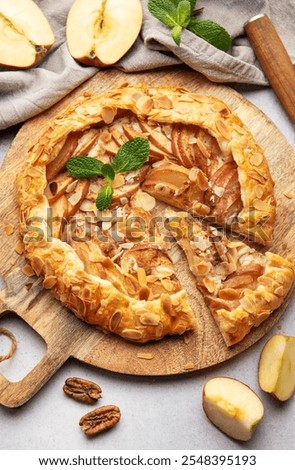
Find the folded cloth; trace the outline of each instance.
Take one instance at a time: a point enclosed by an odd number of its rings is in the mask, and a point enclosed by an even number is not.
[[[212,81],[264,85],[269,84],[258,63],[249,42],[244,33],[244,23],[256,14],[263,13],[267,14],[274,24],[294,64],[295,62],[295,0],[285,0],[281,2],[274,0],[218,0],[198,0],[197,7],[205,7],[199,19],[210,19],[222,25],[230,34],[233,40],[232,49],[227,53],[219,50],[187,30],[182,30],[181,45],[177,46],[171,37],[170,30],[150,14],[147,7],[148,0],[142,0],[144,19],[140,36],[127,54],[116,64],[117,68],[126,72],[135,72],[170,66],[184,63],[193,69],[203,74]],[[55,43],[47,56],[37,67],[23,71],[0,69],[0,130],[21,122],[49,108],[72,90],[95,74],[100,72],[98,68],[79,64],[72,58],[68,51],[65,36],[66,17],[74,0],[36,0],[49,22],[55,34]]]

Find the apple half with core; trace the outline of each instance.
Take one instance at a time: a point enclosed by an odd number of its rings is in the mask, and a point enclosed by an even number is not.
[[[255,428],[262,418],[264,413],[264,407],[259,397],[245,384],[236,379],[225,377],[218,377],[210,380],[204,385],[203,392],[203,408],[206,415],[211,422],[224,433],[237,440],[247,441],[251,438]]]
[[[43,13],[33,0],[0,0],[0,64],[9,68],[27,69],[36,65],[45,57],[54,42],[54,35],[50,26],[46,18]]]
[[[131,47],[135,41],[141,29],[143,14],[140,0],[76,0],[73,4],[68,14],[66,31],[68,48],[71,55],[78,61],[87,65],[102,66],[107,66],[116,63]]]
[[[258,375],[259,383],[262,390],[271,394],[279,400],[284,401],[288,400],[295,392],[295,337],[283,335],[275,335],[269,339],[262,350],[259,362]]]

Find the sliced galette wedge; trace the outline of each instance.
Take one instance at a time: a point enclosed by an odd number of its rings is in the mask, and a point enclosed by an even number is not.
[[[205,301],[211,312],[227,345],[231,346],[239,342],[249,333],[252,328],[260,325],[276,309],[281,305],[294,281],[295,275],[294,265],[290,259],[282,257],[271,252],[261,253],[237,239],[230,240],[222,231],[218,231],[215,227],[205,226],[185,212],[175,212],[168,209],[166,213],[168,220],[166,226],[184,251],[191,271],[196,279],[198,288],[204,296]]]

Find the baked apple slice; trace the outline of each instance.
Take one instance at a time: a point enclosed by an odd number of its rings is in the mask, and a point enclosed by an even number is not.
[[[256,427],[263,417],[264,412],[264,408],[262,403],[258,396],[245,384],[235,379],[226,377],[218,377],[210,380],[205,384],[203,391],[203,408],[207,417],[216,427],[229,436],[237,440],[246,441],[250,440]]]
[[[77,61],[90,65],[99,66],[107,66],[115,63],[128,51],[135,41],[140,31],[142,23],[142,8],[139,0],[76,0],[69,11],[66,30],[68,47],[71,54]]]
[[[46,18],[43,13],[33,0],[1,0],[0,5],[0,64],[7,67],[24,69],[32,67],[38,64],[46,55],[54,42],[54,35],[50,26]]]

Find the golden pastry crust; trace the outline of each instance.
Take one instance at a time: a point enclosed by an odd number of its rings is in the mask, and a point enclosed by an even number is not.
[[[212,227],[206,227],[185,212],[174,212],[170,210],[167,214],[171,230],[178,234],[178,242],[186,254],[189,266],[197,281],[197,286],[204,296],[205,301],[211,312],[227,345],[231,346],[239,342],[249,333],[252,328],[260,325],[276,309],[282,304],[295,279],[295,268],[292,261],[270,252],[263,254],[259,252],[240,241],[235,240],[231,241],[221,232]]]
[[[59,239],[63,227],[58,218],[66,212],[69,219],[89,191],[90,182],[79,180],[72,199],[66,199],[65,188],[72,183],[71,176],[61,173],[68,158],[78,149],[85,151],[97,137],[105,140],[105,151],[111,157],[113,150],[106,140],[102,128],[114,125],[121,120],[120,127],[128,138],[138,135],[148,136],[152,147],[149,164],[138,176],[134,184],[118,189],[113,200],[113,205],[122,205],[122,197],[129,203],[143,181],[142,187],[148,192],[181,208],[188,209],[194,214],[227,224],[236,231],[262,244],[270,243],[274,227],[275,213],[275,201],[273,193],[273,182],[262,150],[255,142],[250,132],[223,102],[215,98],[191,93],[181,88],[173,89],[166,87],[154,88],[142,84],[131,86],[126,85],[97,96],[84,97],[53,120],[38,141],[29,149],[24,170],[18,179],[18,198],[21,214],[20,229],[24,239],[26,256],[36,273],[44,277],[44,287],[52,289],[56,297],[85,321],[116,333],[129,340],[141,342],[162,338],[165,334],[181,334],[186,330],[196,328],[194,315],[188,303],[185,291],[174,287],[161,291],[158,297],[151,300],[134,298],[112,282],[112,272],[118,268],[104,260],[107,280],[85,270],[85,265],[73,247]],[[177,188],[165,183],[157,185],[154,180],[161,176],[167,177],[168,170],[164,168],[167,162],[174,165],[181,182]],[[235,180],[235,195],[230,194],[230,189],[218,187],[218,181],[223,179],[221,163]],[[48,235],[47,225],[49,200],[56,216],[51,234]],[[229,220],[222,219],[223,208],[221,200],[230,200]],[[206,196],[207,192],[218,199],[217,210],[209,208],[211,203]],[[59,197],[56,201],[48,183],[54,179],[55,189]],[[168,129],[163,145],[156,140],[161,132],[164,136],[165,125]],[[201,170],[192,159],[192,154],[205,164]],[[216,170],[211,182],[210,175],[206,173],[206,166]],[[165,185],[168,189],[168,196],[162,193]],[[172,150],[164,151],[167,141]],[[188,153],[185,149],[185,145],[191,149]],[[222,199],[223,191],[227,196]],[[119,135],[117,141],[122,143]],[[160,131],[154,128],[159,125]]]

